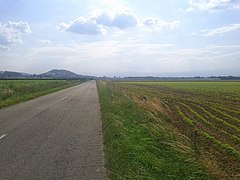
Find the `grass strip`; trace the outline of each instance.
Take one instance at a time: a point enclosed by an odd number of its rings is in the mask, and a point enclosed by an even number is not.
[[[0,80],[0,109],[11,105],[26,101],[37,97],[64,89],[81,83],[85,81],[71,80]]]

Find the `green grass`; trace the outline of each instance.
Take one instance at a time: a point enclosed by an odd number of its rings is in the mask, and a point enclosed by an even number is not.
[[[70,80],[0,80],[0,108],[6,107],[17,103],[25,101],[50,93],[66,88],[79,84],[84,81]]]
[[[103,127],[106,162],[108,173],[108,177],[111,179],[177,179],[210,179],[210,177],[204,168],[198,161],[195,153],[188,138],[174,131],[168,126],[163,116],[162,119],[157,118],[153,115],[137,105],[119,85],[111,82],[98,82],[98,89],[100,97]]]
[[[120,125],[116,132],[121,132],[120,135],[127,134],[120,129],[129,129],[128,124],[133,123],[127,119],[141,119],[134,115],[133,111],[147,121],[145,122],[137,122],[133,127],[139,130],[144,127],[139,136],[145,135],[147,139],[152,136],[153,140],[151,146],[158,150],[164,148],[164,146],[159,147],[159,144],[169,145],[171,150],[175,150],[178,152],[185,152],[186,149],[192,149],[185,155],[194,157],[194,162],[198,163],[194,154],[199,158],[197,158],[216,179],[233,179],[239,176],[237,169],[240,169],[239,156],[240,152],[239,139],[239,130],[240,126],[239,122],[240,96],[240,81],[232,82],[186,82],[104,82],[105,89],[113,94],[110,96],[106,94],[107,98],[112,97],[112,99],[108,99],[109,107],[109,111],[117,110],[125,116],[118,115],[115,111],[108,115],[109,121],[104,120],[106,124],[112,121]],[[155,140],[161,137],[158,146]],[[130,107],[123,108],[124,102]],[[113,173],[118,172],[117,168],[113,168]],[[177,137],[184,137],[189,140],[187,141]],[[141,146],[147,146],[148,140],[145,145],[143,142]],[[181,147],[185,147],[185,150],[179,148],[179,143]],[[162,167],[157,167],[160,171],[162,170]],[[170,171],[169,177],[174,173]],[[131,135],[126,135],[126,137],[131,138]],[[130,145],[134,145],[130,139]],[[160,176],[160,179],[168,178]],[[106,131],[108,131],[108,127],[105,127]],[[112,166],[110,162],[110,170]],[[134,168],[133,172],[137,172]],[[163,137],[167,137],[165,140]],[[170,153],[175,154],[175,152]]]

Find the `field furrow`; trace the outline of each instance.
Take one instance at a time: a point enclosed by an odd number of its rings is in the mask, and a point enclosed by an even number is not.
[[[212,106],[208,106],[208,108],[210,108],[216,115],[217,116],[221,117],[230,123],[237,124],[238,124],[239,127],[240,124],[240,119],[237,118],[230,115],[223,111],[218,109],[218,108]]]
[[[240,151],[239,151],[232,147],[228,144],[226,144],[220,141],[213,136],[209,134],[206,132],[199,130],[199,132],[198,130],[199,134],[205,138],[210,141],[215,145],[219,147],[221,149],[225,151],[230,155],[235,157],[239,160],[237,161],[240,161]]]
[[[210,134],[214,134],[218,139],[230,144],[234,147],[238,149],[240,148],[239,146],[240,142],[240,138],[233,134],[232,133],[231,131],[226,131],[218,124],[213,123],[216,121],[212,121],[213,116],[207,111],[203,108],[197,105],[191,105],[191,107],[185,104],[181,103],[181,105],[187,108],[188,112],[187,112],[185,108],[185,112],[180,110],[179,106],[178,108],[178,112],[180,116],[187,125],[191,125],[193,128],[193,126],[198,129],[202,129],[210,133]],[[196,108],[192,109],[193,107],[197,107],[199,108],[197,111]],[[199,109],[202,110],[203,112],[198,111],[200,110]]]

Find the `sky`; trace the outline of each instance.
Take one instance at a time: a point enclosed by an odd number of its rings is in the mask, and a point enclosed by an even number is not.
[[[66,69],[82,75],[109,76],[211,76],[227,75],[240,76],[240,0],[127,0],[4,0],[0,0],[0,72],[5,70],[39,74],[54,69]]]

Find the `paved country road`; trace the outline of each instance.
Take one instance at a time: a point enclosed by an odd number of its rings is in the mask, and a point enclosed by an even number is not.
[[[93,179],[100,180],[105,178],[102,132],[100,117],[100,113],[97,90],[95,81],[91,81],[63,90],[6,108],[0,110],[0,180],[35,180],[74,179],[78,180]]]

